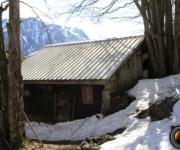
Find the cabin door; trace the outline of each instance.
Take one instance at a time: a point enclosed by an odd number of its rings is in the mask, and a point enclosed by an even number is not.
[[[100,110],[102,98],[102,87],[100,86],[96,86],[87,85],[83,86],[76,87],[76,91],[74,95],[74,100],[72,109],[73,108],[75,108],[74,111],[75,112],[74,119],[84,118],[90,116],[94,115],[95,114],[100,113]]]

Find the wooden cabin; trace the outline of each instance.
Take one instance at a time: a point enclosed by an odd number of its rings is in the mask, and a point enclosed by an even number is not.
[[[148,76],[148,68],[143,65],[148,59],[145,49],[143,36],[134,36],[132,37],[118,38],[96,41],[92,41],[51,45],[46,46],[31,56],[23,60],[22,65],[22,72],[24,83],[24,96],[25,110],[29,116],[31,118],[36,121],[67,121],[86,117],[95,114],[103,112],[104,113],[109,111],[111,104],[111,93],[114,91],[123,91],[128,89],[131,87],[140,79]]]

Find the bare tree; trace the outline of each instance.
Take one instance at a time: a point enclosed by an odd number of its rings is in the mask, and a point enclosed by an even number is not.
[[[1,4],[0,11],[0,135],[1,133],[0,142],[0,149],[4,150],[5,149],[12,149],[10,145],[13,145],[13,149],[17,149],[16,148],[15,146],[19,146],[17,145],[21,144],[24,133],[24,123],[22,115],[23,109],[22,83],[21,70],[21,63],[20,40],[19,36],[20,37],[19,33],[20,31],[19,4],[19,0],[8,0],[10,1],[5,1]],[[7,53],[5,50],[4,42],[4,38],[2,24],[2,12],[7,9],[8,5],[9,7],[9,22],[7,25],[9,37],[8,55],[8,59],[7,57]],[[6,4],[3,8],[3,3],[7,3]]]
[[[159,77],[168,74],[178,73],[180,69],[179,66],[180,66],[179,57],[175,57],[179,55],[180,48],[179,50],[176,45],[176,40],[172,37],[175,37],[175,34],[173,34],[173,12],[172,7],[173,9],[173,4],[171,0],[141,0],[141,3],[136,0],[134,0],[134,1],[142,16],[144,24],[145,32],[146,43],[147,43],[150,56],[153,67],[154,75]],[[175,19],[175,23],[176,21],[178,19]]]
[[[21,145],[25,134],[24,127],[24,119],[26,120],[41,144],[41,148],[43,145],[42,141],[39,138],[35,131],[32,127],[29,120],[26,115],[24,111],[23,98],[23,83],[21,73],[21,58],[20,35],[20,13],[19,6],[20,2],[26,5],[31,8],[38,18],[40,19],[38,13],[34,10],[35,8],[26,3],[19,0],[6,0],[1,3],[0,10],[0,150],[12,149],[10,150],[18,149]],[[9,23],[7,23],[8,35],[9,35],[8,44],[8,51],[5,50],[4,35],[2,25],[3,27],[2,14],[9,6]],[[47,28],[44,22],[41,21],[45,28]]]
[[[179,73],[180,71],[180,13],[180,0],[127,0],[122,3],[121,4],[122,0],[111,0],[107,3],[101,6],[103,0],[81,0],[81,2],[75,5],[69,12],[75,14],[85,12],[87,13],[90,12],[89,14],[93,14],[92,17],[101,18],[106,15],[113,14],[124,8],[134,5],[136,6],[143,20],[144,25],[145,37],[151,61],[152,69],[153,73],[155,77],[161,77],[170,74]],[[140,15],[134,14],[135,17]],[[175,7],[175,15],[173,11]],[[114,18],[121,18],[118,16]]]
[[[2,25],[2,13],[7,9],[8,5],[7,4],[4,8],[3,5],[4,4],[1,4],[0,9],[0,132],[1,136],[0,141],[0,149],[3,149],[4,145],[4,140],[9,139],[9,133],[8,116],[8,97],[8,66],[8,61],[6,55],[4,41],[4,37]]]
[[[23,106],[22,84],[21,67],[21,58],[20,37],[20,17],[19,4],[19,0],[9,0],[9,23],[7,27],[8,27],[9,39],[9,48],[8,46],[9,56],[8,72],[9,82],[9,89],[8,110],[8,114],[10,134],[10,142],[14,144],[21,143],[24,132],[24,126],[22,114]]]

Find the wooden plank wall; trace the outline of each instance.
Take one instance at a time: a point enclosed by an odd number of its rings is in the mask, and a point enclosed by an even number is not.
[[[105,87],[106,90],[111,90],[111,91],[115,90],[122,91],[126,90],[130,88],[136,83],[138,79],[143,78],[143,67],[142,58],[142,54],[141,50],[137,50],[135,54],[132,54],[134,55],[130,57],[124,65],[119,68],[106,84]]]

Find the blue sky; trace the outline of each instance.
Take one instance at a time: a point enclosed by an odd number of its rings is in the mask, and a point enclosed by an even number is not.
[[[58,24],[64,26],[77,27],[82,29],[88,35],[90,39],[94,40],[95,39],[103,39],[115,37],[120,37],[134,35],[138,35],[143,33],[143,27],[142,23],[139,23],[141,19],[135,20],[126,19],[116,20],[112,20],[108,18],[104,18],[100,23],[96,23],[84,15],[80,16],[82,17],[76,16],[71,17],[67,22],[68,15],[57,15],[55,14],[60,14],[68,9],[71,4],[72,6],[74,2],[81,1],[79,0],[50,0],[46,0],[48,5],[44,4],[44,0],[24,0],[24,3],[25,2],[32,6],[37,8],[37,12],[41,17],[46,22]],[[21,4],[21,17],[25,18],[29,17],[33,17],[37,16],[32,12],[32,10],[23,4]],[[134,7],[132,11],[128,8],[129,9],[123,9],[118,12],[112,15],[117,16],[121,16],[125,17],[130,15],[132,13],[137,14],[137,11]],[[103,2],[102,4],[100,3],[99,5],[107,4],[110,0],[102,0]],[[54,18],[51,20],[43,16],[48,14],[52,18]],[[7,18],[8,14],[4,12],[4,18]]]

